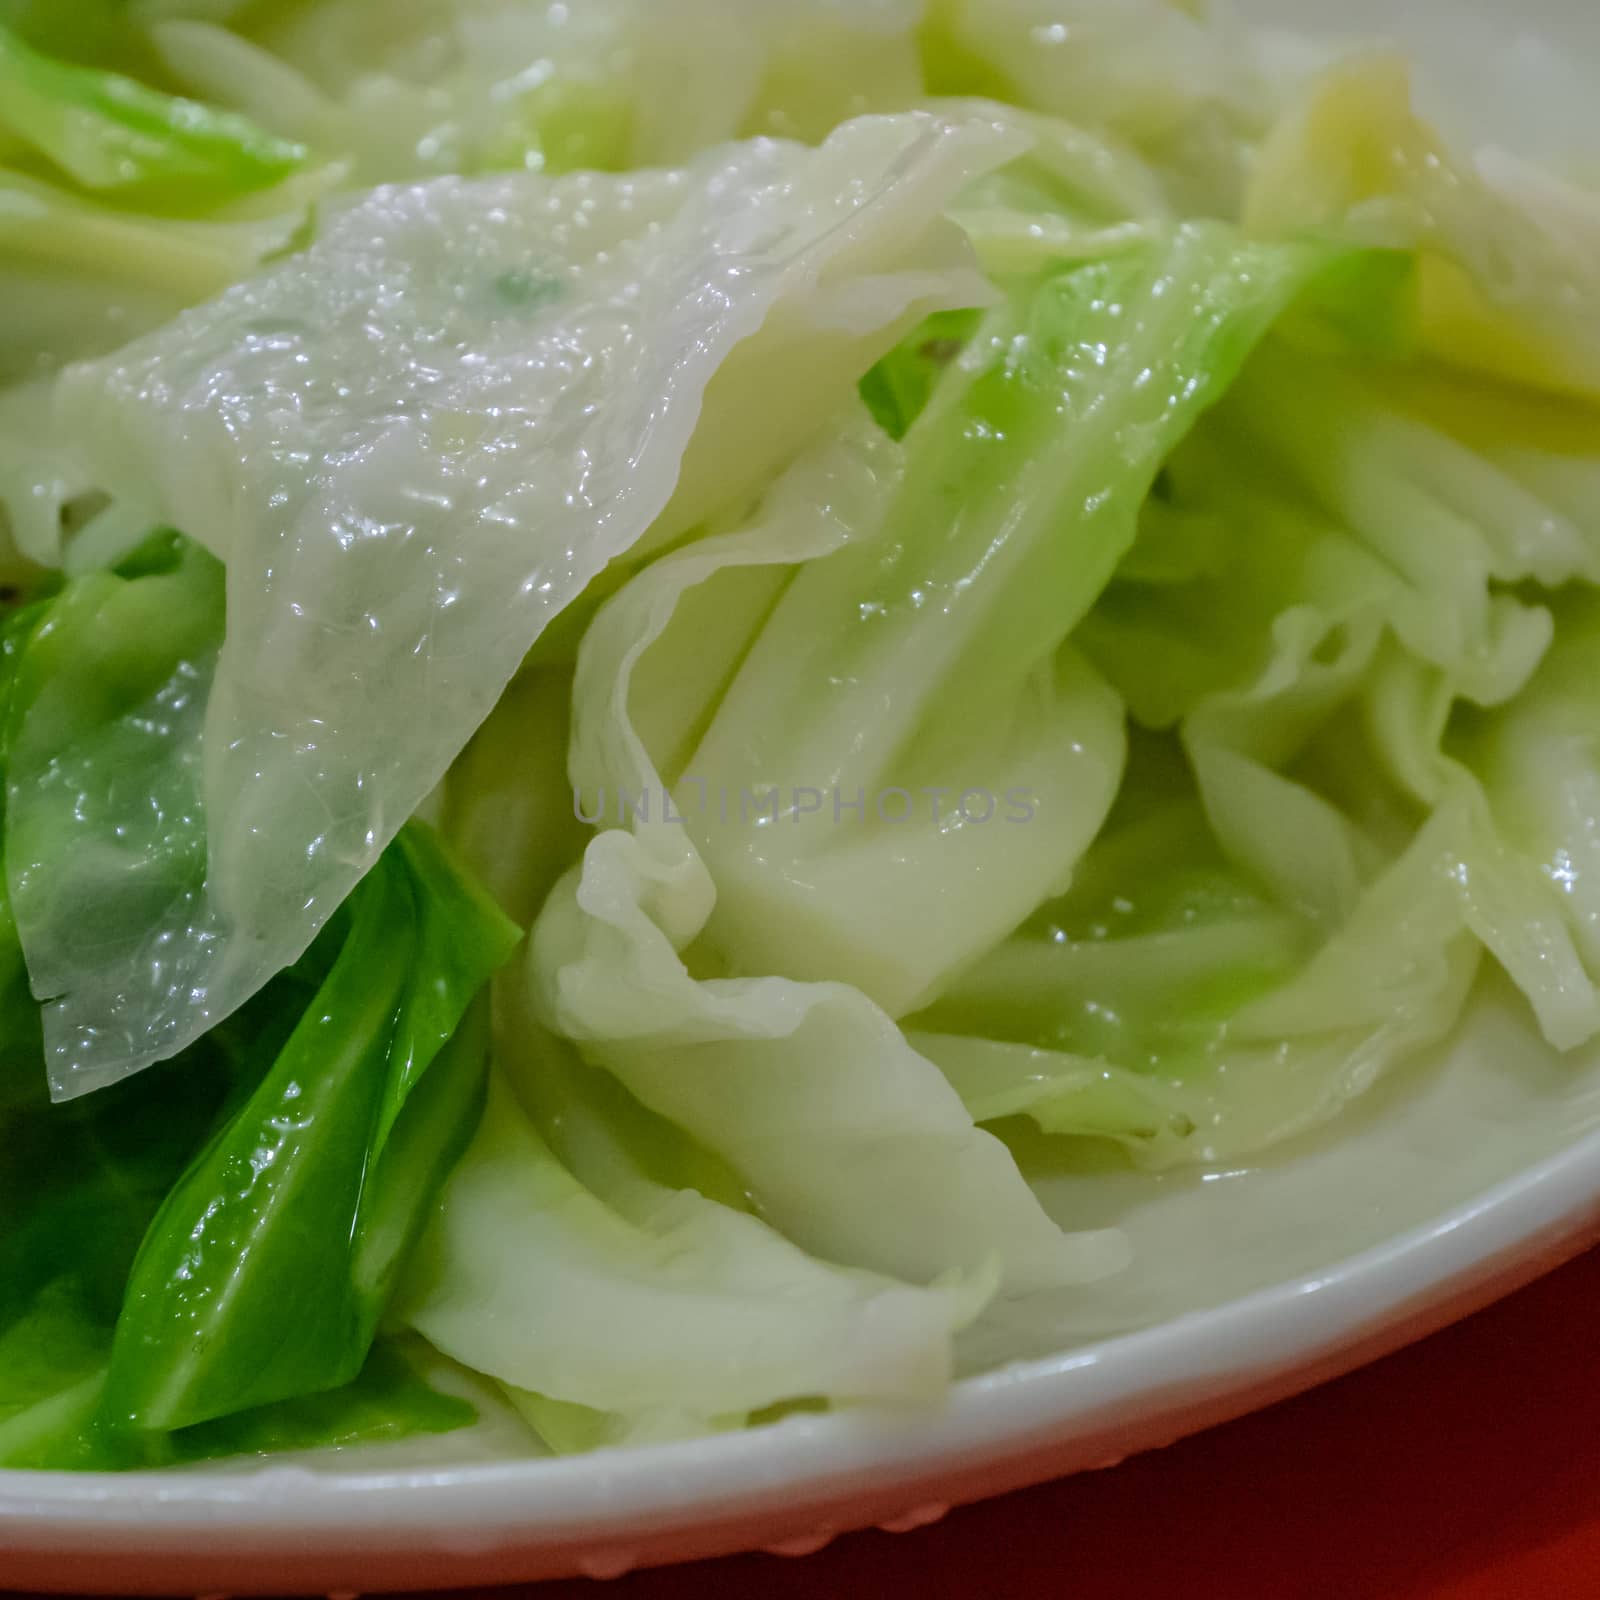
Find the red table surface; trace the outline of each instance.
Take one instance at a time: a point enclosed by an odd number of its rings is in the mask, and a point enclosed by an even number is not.
[[[752,1556],[633,1574],[603,1586],[588,1580],[452,1595],[448,1600],[690,1600],[747,1595],[773,1600],[1059,1597],[1063,1600],[1370,1600],[1519,1600],[1600,1593],[1600,1258],[1599,1248],[1486,1311],[1349,1377],[1252,1416],[1121,1465],[957,1510],[939,1525],[902,1535],[858,1533],[804,1559]]]

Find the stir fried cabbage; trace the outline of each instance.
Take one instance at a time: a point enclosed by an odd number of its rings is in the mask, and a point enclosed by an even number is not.
[[[1571,169],[1453,145],[1418,113],[1402,56],[1364,49],[1303,70],[1221,10],[1186,0],[604,0],[578,7],[533,0],[0,0],[0,1294],[0,1466],[126,1468],[448,1430],[473,1421],[461,1370],[558,1452],[741,1427],[802,1407],[932,1404],[957,1374],[957,1335],[1056,1290],[1087,1298],[1130,1260],[1124,1235],[1047,1215],[1014,1152],[1041,1137],[1145,1170],[1246,1163],[1317,1128],[1456,1029],[1476,985],[1497,968],[1558,1052],[1600,1032],[1600,197]]]

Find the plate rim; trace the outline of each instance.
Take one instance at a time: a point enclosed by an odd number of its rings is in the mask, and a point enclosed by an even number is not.
[[[249,1468],[96,1474],[0,1469],[0,1581],[46,1589],[271,1592],[289,1587],[375,1591],[575,1574],[606,1575],[642,1565],[757,1548],[802,1554],[853,1527],[917,1527],[959,1504],[1077,1470],[1105,1466],[1313,1386],[1421,1337],[1532,1280],[1600,1237],[1600,1129],[1455,1206],[1329,1265],[1142,1329],[961,1380],[938,1411],[910,1416],[867,1411],[790,1417],[761,1429],[564,1457],[356,1471],[268,1462]],[[293,1532],[293,1552],[265,1542]]]

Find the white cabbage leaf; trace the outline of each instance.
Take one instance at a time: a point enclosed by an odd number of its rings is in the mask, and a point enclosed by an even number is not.
[[[543,1433],[551,1427],[550,1407],[586,1409],[590,1426],[613,1443],[697,1431],[793,1399],[921,1403],[937,1399],[951,1378],[951,1336],[977,1315],[995,1288],[994,1268],[924,1289],[814,1261],[757,1217],[691,1189],[669,1187],[634,1169],[617,1130],[625,1118],[614,1102],[593,1103],[582,1081],[604,1075],[581,1064],[563,1070],[549,1040],[526,1028],[503,1052],[517,1081],[540,1080],[539,1094],[567,1134],[603,1144],[611,1159],[590,1159],[582,1179],[558,1155],[505,1076],[496,1075],[480,1131],[446,1186],[438,1213],[409,1270],[400,1313],[441,1351],[506,1385]]]
[[[718,886],[683,823],[663,819],[659,805],[651,816],[600,832],[545,904],[530,943],[530,974],[543,1020],[617,1077],[645,1106],[679,1126],[737,1171],[766,1215],[790,1238],[821,1257],[923,1283],[999,1256],[1009,1293],[1095,1277],[1122,1264],[1120,1235],[1064,1235],[1045,1216],[1002,1145],[976,1128],[937,1070],[908,1046],[892,1019],[848,981],[804,982],[777,976],[703,976],[684,962],[717,902]],[[827,553],[868,523],[871,507],[896,476],[896,450],[861,419],[796,463],[769,495],[752,528],[699,543],[653,564],[606,606],[586,637],[575,688],[572,770],[580,794],[661,794],[664,778],[640,731],[648,725],[655,745],[669,744],[679,697],[645,704],[637,728],[630,713],[630,687],[659,679],[645,658],[685,596],[698,587],[749,583],[748,569],[783,568]],[[694,635],[713,660],[739,642],[737,627],[716,638]]]
[[[922,84],[917,34],[922,0],[585,0],[580,6],[533,0],[412,0],[400,11],[388,0],[326,0],[221,21],[173,14],[154,20],[150,34],[167,67],[193,92],[251,115],[267,127],[353,161],[360,182],[517,168],[555,172],[678,164],[727,139],[758,134],[819,140],[840,121],[867,112],[904,110],[916,103]]]
[[[58,388],[58,424],[82,443],[92,481],[116,498],[197,538],[228,564],[228,628],[203,736],[209,865],[205,885],[182,885],[158,925],[112,930],[91,956],[76,932],[94,905],[59,903],[20,930],[36,992],[43,996],[53,1092],[67,1097],[172,1054],[231,1010],[300,951],[448,767],[547,623],[653,526],[662,541],[693,526],[721,500],[738,500],[803,441],[877,355],[926,312],[988,297],[958,233],[940,216],[955,192],[1018,152],[1019,137],[990,123],[913,114],[846,123],[818,150],[764,140],[722,149],[684,171],[555,179],[527,175],[379,190],[328,220],[315,244],[107,360],[68,370]]]

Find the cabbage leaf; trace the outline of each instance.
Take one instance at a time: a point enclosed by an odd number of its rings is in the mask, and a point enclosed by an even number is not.
[[[186,528],[227,563],[230,625],[205,714],[208,874],[201,892],[167,914],[121,929],[136,954],[124,963],[74,957],[87,900],[66,896],[18,924],[31,962],[55,975],[45,1026],[55,1092],[80,1093],[174,1052],[229,1012],[305,946],[484,719],[544,625],[655,523],[658,540],[687,529],[783,459],[885,348],[927,311],[987,296],[940,211],[962,184],[1015,152],[1015,137],[988,125],[918,116],[847,123],[817,151],[764,142],[719,152],[686,172],[551,180],[532,175],[381,190],[329,221],[313,246],[107,361],[70,370],[60,386],[60,423],[83,441],[95,483],[155,519]]]

